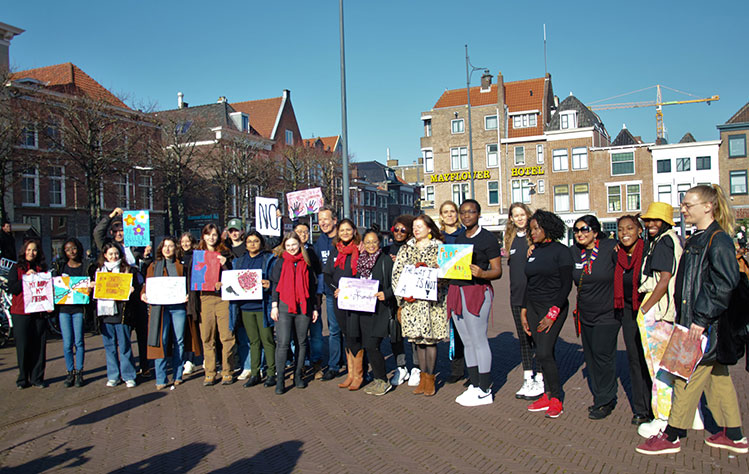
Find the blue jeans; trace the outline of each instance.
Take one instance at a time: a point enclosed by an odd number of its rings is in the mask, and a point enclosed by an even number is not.
[[[166,356],[169,348],[170,331],[173,337],[172,360],[173,374],[173,380],[182,380],[184,351],[184,335],[186,320],[186,310],[184,304],[177,304],[173,305],[167,305],[162,307],[162,333],[161,344]],[[155,360],[156,383],[160,385],[167,385],[167,357]]]
[[[101,328],[101,332],[106,356],[107,374],[108,380],[118,381],[121,377],[124,381],[135,380],[136,378],[135,361],[132,353],[131,340],[130,336],[132,329],[129,325],[123,324],[102,323]]]
[[[325,293],[327,319],[329,334],[329,359],[328,364],[329,370],[337,371],[341,360],[342,342],[341,330],[335,315],[335,299],[332,294]]]
[[[84,333],[83,328],[84,316],[83,312],[70,313],[64,311],[60,311],[59,318],[63,341],[64,355],[67,371],[70,372],[77,369],[82,371],[84,364]],[[73,347],[75,347],[75,356],[74,353]]]
[[[312,363],[321,363],[324,356],[324,341],[322,333],[323,329],[322,318],[319,316],[316,322],[310,324],[309,333],[309,343],[310,351],[309,358]]]
[[[250,343],[246,330],[243,326],[235,328],[235,331],[237,342],[238,362],[243,370],[251,370]]]

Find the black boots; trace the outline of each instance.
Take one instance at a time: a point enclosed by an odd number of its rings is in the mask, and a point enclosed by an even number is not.
[[[67,372],[67,376],[64,382],[64,386],[67,388],[72,387],[74,383],[76,376],[76,371],[75,370]]]

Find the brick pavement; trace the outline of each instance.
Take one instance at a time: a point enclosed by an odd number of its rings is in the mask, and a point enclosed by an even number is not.
[[[494,362],[493,369],[495,404],[476,408],[463,408],[452,401],[462,390],[462,386],[444,386],[447,346],[440,347],[439,390],[434,397],[413,396],[405,385],[380,398],[338,389],[333,382],[311,382],[306,390],[290,389],[281,397],[264,387],[243,388],[241,384],[203,388],[201,373],[173,391],[156,391],[151,380],[133,389],[105,387],[104,357],[100,336],[87,336],[86,387],[64,389],[64,364],[60,339],[48,343],[47,389],[15,390],[15,353],[12,347],[0,349],[0,396],[4,406],[0,418],[0,464],[2,472],[23,473],[62,470],[73,472],[421,472],[749,472],[749,455],[731,456],[703,444],[704,432],[690,431],[680,454],[647,458],[634,452],[634,446],[641,441],[629,421],[631,412],[623,385],[629,387],[623,343],[618,354],[620,383],[618,407],[608,419],[588,421],[586,407],[592,402],[582,371],[583,353],[569,322],[556,349],[566,396],[564,415],[555,421],[525,410],[526,402],[513,398],[522,377],[517,343],[507,302],[507,279],[495,283],[497,294],[490,334]],[[743,415],[749,414],[749,376],[741,363],[732,370]]]

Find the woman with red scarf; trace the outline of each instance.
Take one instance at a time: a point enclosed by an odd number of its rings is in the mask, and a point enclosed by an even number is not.
[[[294,375],[294,386],[303,390],[307,385],[303,378],[304,363],[307,346],[307,333],[310,323],[316,322],[319,315],[319,308],[316,304],[315,289],[317,285],[316,275],[311,267],[310,259],[300,237],[293,231],[286,234],[281,244],[273,252],[279,257],[271,272],[271,318],[275,323],[277,341],[275,359],[281,362],[276,364],[277,376],[275,394],[280,395],[284,393],[284,365],[282,361],[286,360],[290,345],[292,326],[295,330],[299,347],[296,357],[296,363]]]
[[[631,400],[633,415],[631,422],[635,426],[652,420],[651,407],[651,382],[644,355],[643,346],[636,319],[642,296],[638,291],[642,262],[644,243],[641,236],[643,229],[639,219],[632,215],[624,215],[617,220],[619,242],[616,258],[616,270],[614,276],[614,305],[616,318],[620,321],[628,359],[631,384]]]
[[[333,247],[326,263],[324,271],[325,282],[334,292],[336,302],[339,294],[339,282],[342,277],[358,278],[357,267],[359,259],[359,246],[361,239],[355,224],[349,218],[344,218],[337,225],[337,235],[333,240]],[[358,390],[362,385],[364,373],[364,354],[361,334],[359,328],[358,313],[339,309],[336,303],[335,314],[345,340],[347,363],[347,378],[337,387],[352,390]]]

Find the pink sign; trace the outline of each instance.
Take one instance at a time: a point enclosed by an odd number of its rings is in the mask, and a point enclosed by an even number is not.
[[[24,274],[22,280],[24,303],[24,311],[28,313],[45,312],[54,310],[54,291],[52,277],[50,272],[42,272],[44,273]]]
[[[287,193],[286,196],[290,219],[293,219],[310,214],[316,214],[323,205],[324,201],[321,189],[320,187]]]

